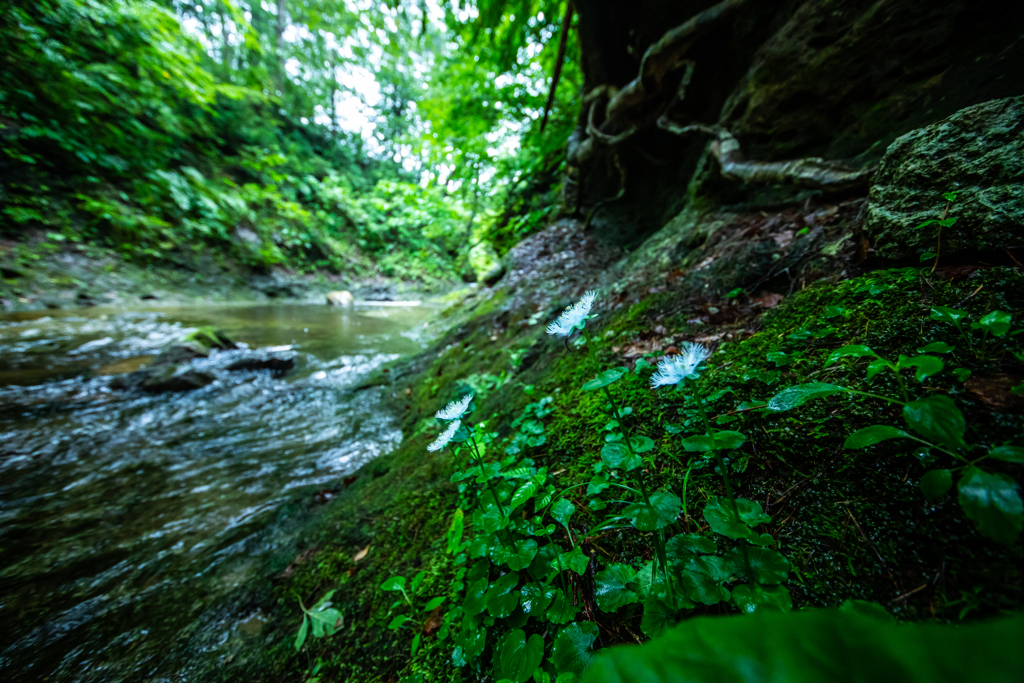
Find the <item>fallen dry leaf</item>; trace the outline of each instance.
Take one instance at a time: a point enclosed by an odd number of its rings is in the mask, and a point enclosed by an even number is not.
[[[352,561],[357,563],[366,557],[369,551],[371,546],[367,545],[366,547],[360,550],[352,557]]]
[[[1020,382],[1020,378],[1012,378],[1006,375],[998,375],[993,377],[972,377],[967,380],[964,385],[968,392],[975,396],[991,409],[1001,411],[1019,410],[1024,407],[1024,398],[1012,394],[1010,390]]]
[[[776,307],[784,298],[784,296],[780,294],[771,292],[763,292],[760,296],[753,299],[752,301],[754,304],[766,309],[770,309]]]

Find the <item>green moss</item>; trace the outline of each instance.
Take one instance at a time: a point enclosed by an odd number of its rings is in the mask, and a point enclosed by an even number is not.
[[[743,335],[751,320],[719,328],[743,339],[722,344],[699,383],[700,394],[715,396],[712,413],[720,426],[745,432],[749,440],[729,462],[740,495],[761,502],[775,521],[768,528],[795,567],[788,586],[797,605],[835,605],[850,597],[880,602],[901,618],[958,621],[1022,608],[1021,543],[1007,549],[982,537],[951,497],[926,505],[915,485],[924,468],[900,442],[888,442],[864,451],[843,451],[842,442],[855,429],[880,422],[899,424],[899,417],[878,401],[833,396],[778,415],[739,409],[741,403],[767,399],[785,386],[813,379],[857,387],[863,383],[863,363],[846,362],[824,369],[829,352],[847,343],[865,344],[892,359],[935,340],[959,345],[955,331],[928,319],[932,305],[958,306],[976,317],[996,308],[1024,317],[1024,278],[1016,271],[991,269],[951,284],[914,269],[872,273],[846,282],[816,284],[792,296],[758,323],[758,333]],[[566,487],[589,480],[599,459],[604,396],[578,389],[599,371],[622,363],[619,346],[659,325],[685,330],[686,311],[678,291],[652,295],[627,310],[602,315],[588,324],[589,344],[570,350],[534,329],[503,325],[500,307],[486,301],[423,356],[392,368],[391,392],[406,410],[402,446],[363,469],[356,484],[332,504],[310,542],[320,552],[278,584],[279,610],[290,615],[283,623],[298,628],[298,598],[308,604],[333,587],[346,618],[345,628],[332,638],[309,644],[311,657],[325,659],[324,680],[385,681],[420,672],[429,680],[460,680],[450,661],[450,646],[429,629],[387,629],[389,621],[404,609],[378,587],[387,577],[427,572],[420,596],[448,595],[456,569],[445,551],[444,535],[458,502],[457,488],[447,481],[453,466],[447,455],[427,455],[424,447],[438,429],[431,413],[458,392],[459,383],[474,375],[501,380],[477,400],[477,414],[503,437],[526,403],[546,394],[554,397],[545,444],[527,453]],[[688,468],[687,515],[679,521],[687,532],[706,529],[699,512],[708,497],[720,494],[720,477],[709,462],[684,453],[666,424],[697,428],[690,391],[649,390],[646,372],[633,372],[612,387],[616,402],[633,407],[632,425],[656,441],[655,460],[645,473],[652,487],[670,488],[680,496]],[[992,442],[1019,438],[1024,429],[1020,413],[992,412],[947,371],[929,379],[928,390],[952,394],[967,415],[970,438]],[[635,534],[614,532],[588,542],[599,566],[609,557],[650,559],[650,546]],[[1008,350],[983,363],[961,348],[945,360],[949,368],[960,364],[976,373],[1021,373],[1024,367]],[[629,614],[602,616],[604,644],[612,644],[640,632]],[[274,667],[306,667],[285,638],[273,650]],[[597,522],[597,515],[581,504],[574,525],[584,528]],[[898,388],[881,375],[869,390],[890,395]],[[509,352],[526,348],[529,359],[516,373]],[[408,652],[415,633],[422,633],[423,645],[413,658]],[[352,557],[369,544],[370,552],[358,563]]]

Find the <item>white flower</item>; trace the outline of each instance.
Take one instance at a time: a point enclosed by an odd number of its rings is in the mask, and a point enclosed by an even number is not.
[[[473,394],[469,394],[456,401],[452,401],[443,409],[436,412],[435,417],[441,420],[452,420],[461,418],[467,409],[474,396]]]
[[[446,447],[461,426],[461,420],[455,419],[454,421],[450,422],[444,432],[433,442],[427,446],[427,450],[431,452],[436,452]]]
[[[548,334],[563,337],[569,337],[577,327],[581,327],[589,314],[597,295],[596,291],[592,290],[585,293],[579,301],[566,309],[555,322],[551,323],[546,329]]]
[[[664,358],[659,362],[657,370],[651,378],[651,387],[656,388],[663,386],[677,384],[688,378],[695,377],[698,367],[711,355],[711,351],[703,345],[687,341],[683,346],[682,354]]]

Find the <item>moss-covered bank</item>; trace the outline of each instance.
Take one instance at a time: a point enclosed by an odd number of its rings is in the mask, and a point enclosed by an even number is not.
[[[953,327],[930,319],[934,305],[964,309],[976,319],[995,309],[1024,317],[1024,274],[1010,268],[880,270],[812,282],[790,296],[757,289],[728,298],[693,285],[703,260],[689,257],[689,269],[660,271],[648,261],[616,274],[620,286],[607,282],[598,318],[588,325],[591,349],[567,348],[541,330],[560,294],[524,300],[514,286],[450,312],[452,328],[429,352],[390,369],[387,390],[404,416],[402,447],[365,468],[299,543],[306,549],[289,567],[275,567],[275,621],[267,650],[247,663],[261,680],[302,679],[319,659],[321,681],[394,681],[420,673],[427,680],[477,680],[477,674],[457,670],[450,661],[451,643],[436,639],[446,604],[398,630],[387,626],[402,609],[379,585],[392,575],[426,574],[417,594],[448,597],[455,568],[444,539],[460,495],[448,478],[454,466],[448,453],[428,454],[425,447],[438,431],[432,414],[468,383],[477,391],[476,417],[504,437],[526,403],[552,395],[546,442],[526,454],[553,474],[561,487],[588,481],[599,461],[601,414],[598,398],[577,389],[600,370],[625,364],[632,373],[615,386],[618,397],[633,408],[637,429],[656,442],[654,465],[643,473],[650,483],[682,494],[687,471],[687,512],[678,521],[687,532],[707,529],[699,513],[708,497],[723,493],[712,462],[684,452],[666,424],[686,427],[698,417],[681,394],[651,392],[641,358],[656,356],[689,339],[719,345],[699,386],[714,399],[714,422],[746,433],[748,440],[729,462],[740,496],[760,502],[774,520],[767,528],[793,566],[787,583],[796,607],[835,605],[850,597],[879,602],[900,619],[951,622],[981,618],[1024,607],[1021,540],[1008,548],[982,536],[951,495],[926,503],[917,485],[929,458],[898,440],[859,450],[843,450],[844,438],[859,428],[878,423],[902,426],[898,411],[875,399],[834,396],[777,414],[756,407],[788,385],[817,380],[894,396],[899,388],[885,374],[864,385],[864,361],[844,360],[825,367],[831,350],[859,343],[892,360],[938,340],[953,346],[944,371],[912,386],[916,396],[942,392],[954,398],[967,418],[967,442],[1018,444],[1024,427],[1020,398],[1008,390],[1024,379],[1020,336],[1007,336],[984,352],[968,347]],[[652,552],[623,531],[586,538],[594,514],[581,503],[572,523],[597,568]],[[332,589],[345,624],[332,638],[308,640],[305,653],[296,653],[291,642],[300,620],[299,599],[308,606]],[[603,645],[633,641],[641,632],[638,613],[597,614]],[[841,255],[843,248],[803,252],[793,269]],[[753,281],[780,259],[764,258],[739,275]],[[1001,463],[993,469],[1019,478],[1018,465]],[[736,228],[734,220],[718,223],[711,236]],[[718,613],[734,609],[719,605],[692,611]],[[410,643],[418,633],[423,645],[410,657]],[[819,245],[835,245],[835,236],[821,235]]]

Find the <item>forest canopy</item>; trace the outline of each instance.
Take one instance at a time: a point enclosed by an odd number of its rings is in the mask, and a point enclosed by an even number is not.
[[[137,260],[189,265],[209,252],[260,268],[282,265],[298,270],[325,269],[347,275],[375,274],[432,283],[494,266],[494,244],[502,252],[551,216],[555,181],[577,110],[574,102],[582,84],[578,66],[567,60],[541,132],[566,6],[534,1],[508,8],[500,3],[338,0],[260,2],[151,0],[19,0],[5,5],[0,47],[6,57],[0,76],[0,204],[5,215],[3,235],[17,239],[34,230],[53,240],[103,244]]]

